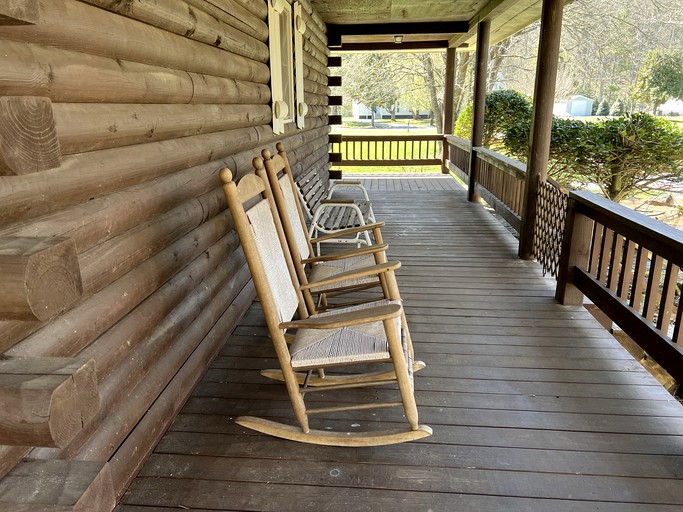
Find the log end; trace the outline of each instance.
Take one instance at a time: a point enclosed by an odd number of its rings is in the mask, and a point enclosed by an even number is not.
[[[44,171],[61,166],[61,154],[52,105],[50,99],[45,97],[23,96],[6,96],[0,98],[0,174],[9,175],[18,175]]]
[[[2,237],[0,241],[0,288],[6,291],[0,298],[0,320],[34,320],[45,321],[67,309],[81,297],[83,290],[79,263],[75,243],[72,239],[60,238]]]
[[[44,510],[83,512],[111,512],[116,504],[111,471],[108,463],[99,461],[63,460],[45,460],[25,459],[14,468],[0,483],[0,509],[21,512]]]
[[[0,25],[30,25],[37,24],[39,20],[39,11],[38,0],[6,0],[0,3]]]
[[[0,359],[0,403],[4,404],[0,412],[0,444],[12,446],[66,447],[97,413],[100,405],[99,401],[98,386],[94,360],[79,358],[10,358]]]

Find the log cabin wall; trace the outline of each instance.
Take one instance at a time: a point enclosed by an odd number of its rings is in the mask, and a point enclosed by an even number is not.
[[[60,269],[65,278],[42,281],[56,305],[52,314],[38,314],[23,304],[13,312],[0,301],[0,359],[22,362],[48,358],[94,360],[100,407],[81,417],[83,426],[65,442],[28,447],[18,441],[0,447],[0,479],[16,470],[22,459],[107,462],[115,492],[120,496],[255,296],[248,271],[220,186],[218,171],[226,165],[239,175],[252,171],[251,161],[265,146],[274,151],[275,142],[284,142],[295,174],[311,168],[328,172],[328,51],[324,25],[307,0],[301,2],[305,12],[305,101],[309,106],[304,130],[290,126],[285,134],[274,135],[271,125],[267,8],[264,0],[178,0],[121,2],[113,0],[11,0],[1,3],[0,41],[0,256],[4,242],[11,244],[20,267],[29,268],[26,239],[34,239],[45,245],[30,250]],[[70,293],[60,293],[66,282],[72,283]],[[67,265],[54,260],[66,258],[77,253]]]

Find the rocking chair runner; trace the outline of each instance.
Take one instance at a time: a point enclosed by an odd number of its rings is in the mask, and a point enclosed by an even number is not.
[[[248,262],[299,427],[292,426],[254,417],[239,417],[236,422],[246,427],[275,436],[298,441],[335,446],[365,446],[391,444],[413,440],[431,435],[431,428],[418,424],[418,415],[413,391],[412,366],[406,345],[402,341],[401,303],[397,300],[385,300],[379,305],[357,306],[338,311],[308,316],[302,295],[309,292],[310,285],[299,287],[289,256],[282,248],[283,233],[275,218],[276,213],[265,183],[256,175],[247,175],[236,185],[229,170],[223,169],[220,174],[224,184],[223,188]],[[402,405],[410,428],[373,433],[316,431],[309,427],[309,414],[389,406]],[[329,390],[397,382],[402,400],[396,403],[379,403],[308,409],[304,402],[304,394],[319,389]],[[338,381],[321,377],[317,387],[309,386],[308,377],[301,383],[301,371],[311,376],[312,371],[344,365],[368,364],[375,362],[391,362],[394,371],[382,373],[345,375]],[[397,290],[393,270],[401,265],[397,262],[386,262],[377,269],[357,271],[357,278],[378,270],[384,272],[389,292]],[[285,338],[286,329],[297,329],[290,347]],[[292,322],[292,317],[298,309],[301,319]],[[244,204],[255,202],[247,211]]]

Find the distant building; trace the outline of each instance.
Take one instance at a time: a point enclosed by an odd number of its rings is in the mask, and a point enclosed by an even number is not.
[[[683,116],[683,101],[677,100],[669,100],[658,107],[657,111],[661,111],[661,115],[679,116]]]
[[[371,119],[371,110],[366,105],[353,101],[352,104],[352,114],[355,119]],[[396,119],[413,119],[413,113],[408,109],[403,107],[399,107],[396,112]],[[375,113],[375,119],[391,119],[391,113],[387,110],[383,108],[379,108]],[[420,110],[419,113],[419,118],[429,118],[429,112]]]
[[[592,112],[593,100],[587,97],[580,95],[575,95],[570,100],[566,100],[555,103],[553,107],[553,114],[559,117],[586,116],[591,116]]]

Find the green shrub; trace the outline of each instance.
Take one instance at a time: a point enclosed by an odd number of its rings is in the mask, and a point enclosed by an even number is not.
[[[588,122],[554,118],[552,125],[549,170],[551,175],[565,184],[573,182],[598,184],[605,196],[617,202],[643,189],[656,188],[663,181],[683,181],[683,134],[669,122],[646,114],[628,114],[617,118]],[[528,149],[530,122],[519,121],[505,131],[505,148],[513,156],[525,162]]]
[[[483,146],[490,147],[502,147],[502,141],[507,127],[522,119],[530,121],[532,112],[531,99],[527,96],[519,92],[510,90],[501,90],[489,93],[486,96],[483,142]],[[454,134],[462,138],[469,139],[471,135],[473,112],[472,104],[468,104],[461,112],[455,123]]]
[[[597,117],[598,116],[605,116],[609,115],[610,109],[608,102],[606,100],[602,100],[598,105],[596,112]]]
[[[625,108],[623,102],[619,99],[617,99],[611,106],[609,111],[609,115],[612,116],[622,116],[625,112]]]
[[[454,127],[454,135],[467,140],[471,138],[472,125],[473,121],[473,107],[472,103],[468,103],[460,112],[456,120]]]

